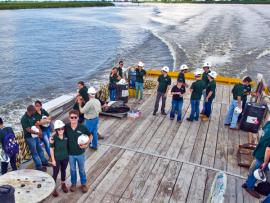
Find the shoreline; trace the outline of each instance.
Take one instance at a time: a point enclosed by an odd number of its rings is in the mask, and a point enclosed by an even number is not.
[[[0,2],[0,10],[7,10],[26,9],[37,9],[56,8],[71,8],[90,7],[103,7],[114,6],[114,4],[110,2],[86,1],[54,1],[56,2],[48,1],[41,2],[27,1],[10,1],[8,2]]]

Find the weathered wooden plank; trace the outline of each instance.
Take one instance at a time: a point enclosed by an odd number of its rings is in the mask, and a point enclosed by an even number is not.
[[[188,195],[187,201],[186,202],[194,203],[194,202],[198,203],[203,202],[204,193],[206,180],[207,178],[207,173],[206,169],[198,167],[196,167],[195,172],[194,172],[192,180],[190,189]]]
[[[227,161],[228,157],[227,156],[227,152],[228,134],[228,129],[225,125],[224,127],[224,122],[227,111],[227,106],[226,104],[222,104],[221,108],[221,112],[220,117],[218,134],[217,143],[215,160],[214,167],[223,170],[227,171]]]
[[[178,162],[171,161],[162,179],[154,197],[153,202],[169,202],[174,187],[178,176],[182,166],[182,163]]]
[[[202,160],[202,164],[208,166],[213,167],[215,158],[216,145],[218,129],[219,124],[220,110],[221,104],[215,103],[213,105],[213,112],[212,110],[210,125],[208,129],[206,142],[204,148]]]
[[[133,199],[136,201],[143,202],[141,201],[147,202],[151,202],[155,194],[158,187],[159,187],[160,181],[164,175],[170,161],[168,160],[162,159],[158,159],[146,182],[145,183],[145,184],[141,191],[134,196]]]
[[[135,152],[126,151],[116,163],[112,168],[101,182],[100,182],[91,195],[87,197],[87,199],[80,198],[80,200],[76,202],[81,203],[86,201],[89,202],[100,202],[108,191],[109,191],[111,185],[114,184],[114,183],[120,175],[124,169],[129,163],[132,157],[134,156]]]
[[[195,168],[194,166],[186,164],[183,164],[177,180],[172,193],[171,198],[169,202],[173,202],[171,203],[178,202],[186,202],[188,195],[188,193]]]

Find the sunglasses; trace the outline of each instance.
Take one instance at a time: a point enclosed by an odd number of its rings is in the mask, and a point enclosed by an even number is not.
[[[77,119],[79,117],[75,116],[71,116],[70,119]]]
[[[64,131],[64,128],[58,128],[60,129],[55,129],[58,131]]]

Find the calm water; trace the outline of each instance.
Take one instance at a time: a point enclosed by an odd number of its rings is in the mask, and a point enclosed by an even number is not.
[[[181,63],[186,63],[193,68],[200,67],[205,60],[211,61],[219,74],[234,76],[242,76],[248,74],[254,75],[258,72],[262,72],[268,79],[270,74],[270,6],[266,5],[167,5],[157,4],[159,5],[133,6],[120,6],[104,8],[82,8],[0,11],[0,90],[1,94],[0,101],[0,115],[5,117],[8,121],[16,123],[23,112],[26,105],[38,98],[44,101],[75,90],[77,80],[84,80],[93,85],[97,85],[108,78],[108,70],[120,59],[124,59],[126,66],[132,65],[140,59],[146,63],[147,68],[158,68],[164,65],[170,66],[171,70],[177,70]]]

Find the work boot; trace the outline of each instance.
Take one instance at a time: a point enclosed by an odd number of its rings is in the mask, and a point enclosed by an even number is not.
[[[56,189],[55,189],[52,194],[54,197],[58,197],[59,195],[59,194]]]
[[[260,195],[253,189],[248,188],[244,188],[246,191],[247,192],[252,196],[258,199],[260,198]]]
[[[62,182],[61,187],[64,193],[68,193],[68,189],[65,183],[63,183]]]
[[[76,185],[71,185],[70,190],[71,192],[75,192],[76,190]]]
[[[207,121],[210,119],[206,116],[204,117],[202,117],[201,120],[206,122]]]
[[[81,191],[84,193],[86,193],[88,190],[87,186],[85,185],[81,185]]]

